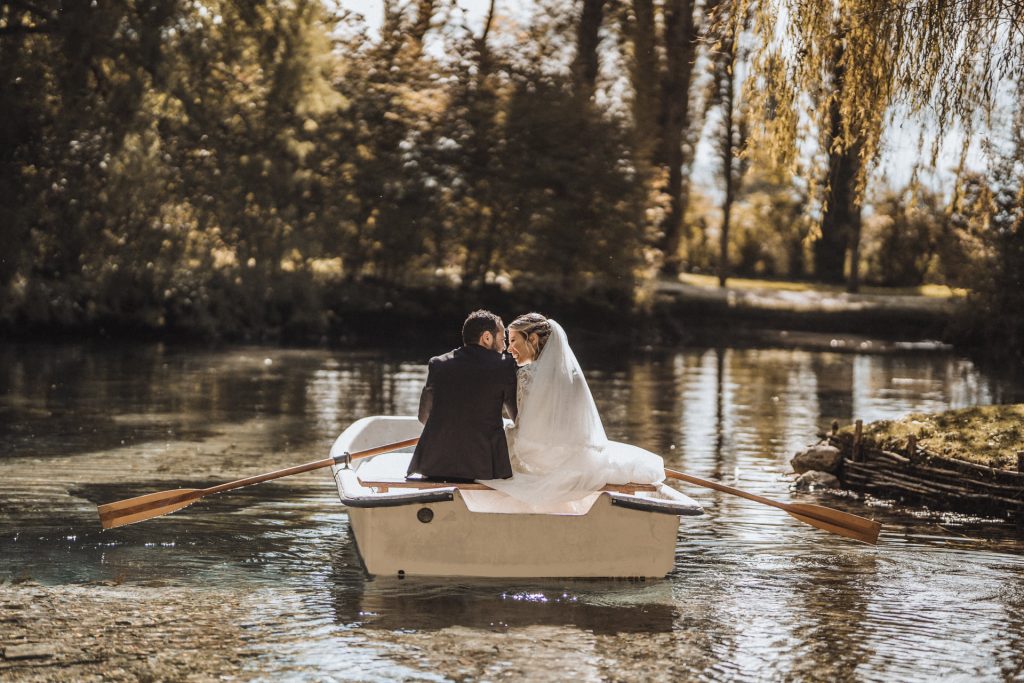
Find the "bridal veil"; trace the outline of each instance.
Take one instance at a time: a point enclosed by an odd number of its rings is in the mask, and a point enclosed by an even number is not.
[[[602,488],[606,484],[655,483],[664,479],[663,460],[658,456],[642,449],[608,440],[591,392],[563,329],[556,321],[549,319],[551,334],[542,352],[529,370],[530,377],[521,400],[516,423],[507,430],[510,454],[519,469],[510,480],[489,480],[487,484],[522,501],[532,503],[567,502],[579,499]]]

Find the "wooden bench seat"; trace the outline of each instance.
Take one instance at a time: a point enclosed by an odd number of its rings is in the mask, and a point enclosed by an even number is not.
[[[494,490],[490,487],[478,482],[456,483],[416,480],[395,480],[358,481],[362,486],[375,489],[379,493],[386,493],[391,488],[435,489],[440,488],[458,488],[464,490]],[[634,494],[638,492],[657,492],[657,486],[649,484],[628,483],[623,485],[607,485],[600,490],[604,492],[612,492],[628,494]]]

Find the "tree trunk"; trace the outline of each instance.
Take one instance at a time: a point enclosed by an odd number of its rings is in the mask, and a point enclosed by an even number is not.
[[[468,283],[482,288],[486,283],[486,277],[493,264],[497,237],[499,212],[495,206],[489,216],[480,218],[487,221],[482,231],[481,239],[478,246],[479,252],[472,276]]]
[[[664,258],[662,273],[673,277],[678,274],[680,264],[679,249],[681,241],[685,211],[688,198],[684,190],[682,167],[686,160],[682,146],[684,135],[689,126],[689,92],[697,48],[694,15],[694,0],[669,0],[665,6],[664,31],[666,66],[662,87],[662,127],[661,162],[668,167],[668,181],[664,191],[669,197],[670,209],[661,226],[661,250]]]
[[[0,39],[0,61],[8,67],[0,76],[0,90],[5,91],[0,101],[0,155],[0,241],[4,246],[0,261],[0,301],[7,301],[6,290],[18,270],[23,255],[27,249],[29,233],[27,222],[18,218],[26,203],[22,192],[31,194],[31,187],[39,182],[21,178],[21,164],[18,159],[19,154],[28,159],[38,158],[38,144],[42,137],[41,124],[43,117],[36,114],[37,108],[32,106],[32,96],[24,86],[18,87],[20,41],[16,39]]]
[[[727,138],[722,148],[722,158],[725,180],[722,227],[720,233],[720,254],[718,268],[719,286],[725,287],[729,272],[729,263],[728,250],[731,215],[731,208],[734,201],[735,188],[734,173],[734,147],[732,139],[733,127],[733,95],[734,84],[730,76],[726,101],[723,103]]]
[[[821,235],[814,245],[815,275],[820,281],[837,284],[844,282],[844,267],[848,248],[852,256],[849,286],[853,292],[857,286],[861,209],[856,186],[860,169],[862,143],[859,135],[852,131],[847,136],[840,104],[844,87],[843,44],[838,40],[833,55],[833,90],[829,106],[829,132],[826,140],[829,156],[826,184],[826,204],[821,223]]]
[[[634,23],[629,30],[632,47],[632,54],[630,62],[630,73],[634,93],[632,105],[633,120],[636,139],[635,150],[638,163],[644,166],[648,172],[657,140],[658,110],[657,81],[659,66],[656,48],[656,38],[653,0],[633,0]]]
[[[395,36],[399,34],[401,30],[401,19],[402,13],[400,9],[393,0],[383,0],[383,15],[381,31],[382,40],[387,43],[394,43],[399,41],[394,40]]]
[[[599,33],[603,18],[604,0],[584,0],[577,33],[577,49],[572,68],[573,77],[578,93],[588,100],[594,93],[599,66],[598,53],[597,51],[600,39]]]
[[[417,12],[415,21],[410,30],[410,36],[415,42],[416,49],[422,54],[422,46],[425,35],[429,29],[432,21],[435,8],[435,0],[419,0],[417,3]]]
[[[723,223],[720,235],[720,255],[718,269],[719,286],[724,288],[729,274],[729,266],[728,247],[729,231],[731,216],[731,206],[733,202],[731,182],[727,182],[726,195],[723,206]]]
[[[492,152],[489,133],[495,116],[493,95],[488,84],[492,65],[488,44],[488,37],[494,21],[496,0],[491,0],[488,13],[480,36],[477,42],[478,49],[477,80],[476,106],[480,108],[478,125],[485,126],[486,130],[476,130],[472,147],[477,158],[475,166],[480,169],[489,169]],[[470,243],[466,261],[464,286],[482,287],[485,283],[486,274],[493,259],[493,248],[497,226],[497,204],[490,182],[485,182],[486,188],[477,199],[479,208],[476,217],[476,224],[484,228]],[[489,216],[485,207],[490,209]]]
[[[725,42],[722,49],[728,55],[729,63],[724,78],[722,97],[723,133],[720,148],[724,179],[723,217],[720,235],[720,254],[718,268],[719,286],[725,287],[729,272],[728,247],[732,205],[734,201],[736,183],[734,178],[736,149],[734,137],[735,103],[735,89],[736,85],[735,62],[736,37],[734,32]]]
[[[658,140],[658,89],[659,63],[654,5],[652,0],[632,0],[632,13],[622,13],[623,22],[622,31],[627,38],[630,51],[626,58],[633,94],[631,103],[632,125],[632,153],[637,175],[637,183],[642,189],[644,200],[637,205],[636,224],[640,227],[642,244],[650,244],[655,230],[647,214],[649,197],[654,196],[653,187],[657,177],[653,158]]]
[[[852,293],[858,293],[860,281],[859,274],[859,265],[860,243],[862,223],[859,202],[858,202],[856,214],[851,216],[849,228],[849,252],[850,256],[849,271],[847,282],[847,292]]]

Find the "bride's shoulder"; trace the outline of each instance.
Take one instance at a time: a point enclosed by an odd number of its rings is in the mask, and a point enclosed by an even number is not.
[[[524,365],[517,366],[516,379],[521,391],[524,391],[528,385],[532,383],[535,364],[531,363],[528,363]]]

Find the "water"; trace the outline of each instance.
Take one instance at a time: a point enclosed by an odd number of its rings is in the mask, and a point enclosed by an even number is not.
[[[244,603],[249,658],[236,677],[282,680],[493,680],[507,677],[540,680],[929,680],[943,679],[1024,680],[1024,531],[997,521],[933,514],[884,501],[790,493],[788,458],[836,420],[843,424],[979,404],[1024,401],[1024,385],[986,374],[968,361],[949,354],[865,355],[778,349],[693,349],[612,356],[579,351],[610,437],[661,452],[672,466],[779,500],[807,500],[878,518],[886,525],[878,547],[865,547],[798,523],[776,510],[712,491],[683,489],[704,504],[707,515],[682,521],[675,569],[664,582],[371,579],[361,569],[332,481],[325,472],[309,473],[210,498],[174,515],[106,532],[99,531],[94,505],[154,491],[208,485],[322,458],[344,426],[367,414],[414,414],[428,353],[386,354],[250,348],[213,351],[145,346],[102,347],[0,345],[0,580],[30,578],[50,586],[114,584],[151,593],[182,588],[197,596],[228,591]]]

